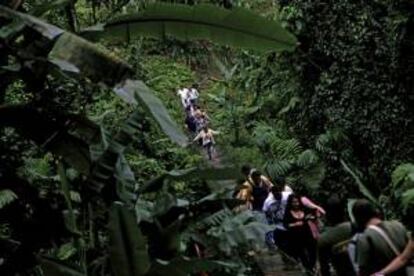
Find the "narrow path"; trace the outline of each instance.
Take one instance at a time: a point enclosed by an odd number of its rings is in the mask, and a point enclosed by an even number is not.
[[[291,270],[285,270],[285,263],[284,265],[281,255],[277,252],[273,254],[265,252],[267,253],[261,253],[255,256],[258,265],[262,271],[265,276],[299,276],[306,275],[297,267]],[[208,155],[205,149],[199,146],[199,151],[208,165],[214,168],[221,168],[226,166],[223,161],[224,159],[221,150],[216,144],[214,147],[213,156],[212,160],[209,160]],[[231,187],[235,185],[234,181],[217,181],[218,184],[223,187]]]

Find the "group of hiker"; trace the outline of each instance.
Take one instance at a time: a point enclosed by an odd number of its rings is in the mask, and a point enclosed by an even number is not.
[[[313,202],[306,196],[294,191],[285,183],[285,179],[281,177],[270,179],[257,170],[245,164],[241,170],[244,176],[244,181],[235,190],[234,197],[245,202],[241,209],[249,209],[259,217],[265,217],[267,222],[275,227],[273,232],[266,234],[266,241],[271,249],[278,248],[287,263],[292,258],[300,262],[308,275],[366,276],[379,275],[411,276],[413,272],[408,265],[414,252],[414,241],[410,241],[406,228],[400,223],[396,221],[382,221],[381,214],[373,204],[367,200],[363,199],[356,200],[352,208],[352,223],[347,217],[346,207],[337,195],[332,195],[328,200],[324,208]]]
[[[336,276],[379,276],[383,275],[402,276],[414,276],[414,263],[412,270],[410,266],[414,251],[414,235],[409,237],[407,229],[397,221],[384,221],[380,212],[370,201],[362,199],[356,200],[351,209],[352,222],[348,216],[347,205],[336,195],[331,195],[323,208],[311,200],[295,186],[295,191],[285,183],[285,179],[281,176],[270,179],[257,170],[249,165],[244,165],[241,169],[244,178],[234,191],[234,197],[244,202],[237,210],[250,210],[261,220],[274,226],[274,230],[266,234],[266,242],[271,250],[277,248],[282,254],[282,259],[287,265],[292,258],[301,263],[307,275]],[[199,142],[206,150],[210,161],[213,155],[214,135],[220,133],[209,128],[210,119],[205,111],[199,106],[199,88],[196,83],[188,88],[179,89],[177,93],[180,97],[185,114],[185,123],[193,138],[193,142]]]
[[[213,149],[215,142],[214,135],[220,133],[209,128],[210,119],[207,114],[205,110],[201,109],[198,99],[199,97],[199,87],[197,84],[193,84],[192,86],[188,88],[186,87],[178,90],[177,95],[180,96],[182,106],[185,111],[185,124],[188,130],[193,137],[193,142],[198,142],[206,150],[209,160],[213,159]]]

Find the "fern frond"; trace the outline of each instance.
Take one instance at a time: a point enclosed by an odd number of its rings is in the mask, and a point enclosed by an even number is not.
[[[280,176],[284,176],[288,174],[291,170],[293,167],[293,165],[290,161],[286,160],[273,160],[265,164],[264,170],[269,177],[273,179],[274,179]]]
[[[332,130],[328,130],[323,134],[319,135],[316,140],[315,145],[316,149],[321,152],[326,152],[334,146],[334,145],[339,143],[348,139],[344,132],[342,130],[338,129],[330,129]]]
[[[274,156],[280,160],[294,160],[301,153],[302,149],[302,148],[298,140],[294,139],[290,139],[286,140],[282,139],[274,139],[272,143],[271,149]]]
[[[12,190],[8,189],[3,189],[5,190],[0,190],[0,209],[1,209],[5,206],[9,204],[18,198],[17,196]]]
[[[393,172],[392,175],[392,184],[394,188],[413,188],[414,186],[414,164],[410,163],[400,164]]]
[[[299,155],[299,156],[296,162],[296,164],[300,167],[304,168],[308,168],[313,165],[317,163],[319,160],[319,158],[317,154],[314,150],[309,149],[304,151]]]

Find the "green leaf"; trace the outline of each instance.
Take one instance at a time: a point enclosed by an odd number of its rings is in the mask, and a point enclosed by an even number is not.
[[[11,190],[7,189],[2,189],[4,190],[0,190],[0,209],[1,209],[5,206],[9,204],[18,198],[16,194]]]
[[[394,188],[404,188],[409,187],[414,184],[414,164],[408,163],[407,163],[399,165],[393,172],[392,175],[392,184]]]
[[[122,81],[128,76],[132,74],[132,69],[125,63],[93,44],[80,37],[65,31],[53,25],[44,22],[33,16],[15,11],[0,5],[0,17],[8,18],[14,20],[10,29],[10,24],[0,30],[0,35],[6,37],[10,35],[10,32],[15,33],[19,32],[23,26],[33,30],[37,32],[54,43],[51,51],[49,55],[50,62],[62,70],[66,72],[79,74],[88,77],[92,80],[101,82],[106,84],[112,86]]]
[[[73,267],[63,262],[56,259],[50,257],[42,256],[40,259],[41,267],[45,276],[86,276],[86,274],[82,273],[79,268]]]
[[[404,192],[402,198],[402,204],[404,209],[411,208],[413,208],[414,202],[414,188],[412,189],[410,189]]]
[[[175,170],[167,172],[160,176],[146,183],[140,188],[139,192],[143,193],[154,192],[160,190],[163,186],[166,180],[174,181],[178,181],[198,179],[201,180],[223,180],[236,179],[239,175],[237,168],[232,167],[218,168],[192,168],[181,170]]]
[[[271,179],[275,179],[280,176],[284,176],[288,174],[292,169],[293,167],[292,162],[291,162],[287,160],[274,160],[267,162],[264,167],[264,169],[266,173]]]
[[[76,249],[72,242],[68,242],[70,243],[66,243],[60,246],[57,253],[57,257],[61,260],[65,260],[70,258],[71,257],[75,254],[76,254]]]
[[[357,184],[360,191],[363,195],[373,203],[377,205],[379,205],[378,201],[372,194],[369,190],[363,183],[357,174],[348,166],[344,160],[340,159],[340,162],[343,167],[344,167],[345,171],[349,173],[354,179]]]
[[[0,4],[0,17],[11,19],[15,21],[15,22],[19,22],[25,26],[34,30],[41,34],[43,36],[51,40],[54,39],[65,32],[61,29],[52,25],[44,22],[40,20],[35,17],[15,11]]]
[[[64,166],[62,162],[57,163],[57,170],[59,177],[61,185],[61,190],[66,202],[67,208],[68,208],[67,213],[67,221],[66,226],[71,232],[76,233],[80,234],[80,233],[77,229],[76,216],[74,212],[71,200],[70,191],[70,184],[68,178],[67,180],[66,172]]]
[[[40,4],[36,6],[31,9],[32,11],[31,13],[35,16],[42,16],[46,13],[52,10],[62,9],[66,7],[70,2],[70,0],[51,0],[53,1],[48,1],[45,3]]]
[[[110,247],[110,259],[113,272],[115,276],[137,276],[146,275],[150,268],[150,261],[147,249],[147,243],[137,224],[137,222],[131,210],[128,209],[119,202],[115,202],[112,207],[110,213],[109,231]]]
[[[309,149],[304,151],[298,156],[297,162],[296,160],[297,165],[303,168],[307,168],[315,164],[319,161],[319,158],[315,151]]]
[[[163,38],[170,36],[182,40],[203,39],[207,39],[222,45],[226,45],[246,49],[253,49],[263,51],[292,51],[295,47],[297,43],[296,38],[282,27],[280,22],[268,20],[245,9],[241,8],[225,9],[210,5],[193,5],[193,6],[177,4],[156,3],[148,6],[142,13],[134,14],[124,15],[105,24],[98,26],[84,32],[84,36],[91,39],[106,38],[111,40],[126,41],[136,36],[143,36],[159,38]]]
[[[301,171],[299,176],[300,182],[304,185],[309,189],[313,191],[317,191],[325,177],[326,171],[326,165],[322,162],[320,162],[316,164],[305,169]]]
[[[351,222],[354,223],[355,223],[355,218],[354,218],[352,210],[354,205],[357,200],[358,199],[348,199],[347,202],[347,209],[348,215],[350,219]]]
[[[77,73],[90,78],[93,81],[99,81],[112,86],[118,83],[132,73],[132,69],[127,64],[108,53],[103,51],[95,45],[78,36],[65,32],[57,39],[52,50],[49,54],[49,61],[58,66],[61,70],[72,73]]]
[[[141,81],[137,81],[127,80],[122,86],[114,89],[116,93],[128,102],[133,103],[137,103],[137,99],[148,111],[148,115],[149,113],[159,125],[166,135],[170,136],[170,139],[179,145],[183,146],[187,145],[188,141],[187,136],[183,132],[171,118],[161,100],[155,96],[153,92]]]

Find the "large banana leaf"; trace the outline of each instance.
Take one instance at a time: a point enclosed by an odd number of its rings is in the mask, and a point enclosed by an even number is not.
[[[132,70],[127,64],[111,55],[95,45],[78,36],[67,32],[55,26],[42,21],[35,17],[15,11],[0,5],[0,18],[7,18],[13,20],[12,26],[14,32],[19,32],[24,27],[28,28],[38,33],[47,39],[53,42],[53,48],[49,55],[50,62],[58,66],[63,71],[80,74],[93,80],[101,82],[112,86],[124,79],[131,74]],[[6,25],[4,28],[8,29],[10,25]]]
[[[166,181],[170,180],[172,181],[195,180],[193,179],[206,180],[223,180],[236,179],[239,175],[237,169],[233,167],[217,168],[198,168],[194,167],[189,169],[181,170],[175,170],[167,172],[154,179],[153,179],[146,183],[138,190],[142,193],[154,192],[160,190]]]
[[[44,22],[32,16],[15,11],[0,4],[0,17],[11,19],[19,23],[18,25],[22,24],[25,26],[30,28],[39,33],[46,38],[52,40],[56,38],[64,32],[64,30],[50,24]],[[15,28],[17,30],[21,28]],[[14,22],[14,26],[16,26],[15,24]]]
[[[344,160],[340,159],[340,162],[343,167],[345,170],[347,172],[352,176],[357,184],[360,191],[363,195],[373,203],[377,205],[379,205],[379,203],[378,201],[371,192],[363,183],[360,178],[348,165]]]
[[[120,203],[115,202],[110,213],[109,233],[110,241],[110,257],[112,269],[115,276],[138,276],[145,275],[149,270],[151,265],[147,249],[147,243],[137,224],[137,222],[132,212]]]
[[[105,51],[102,50],[95,45],[78,36],[65,32],[57,39],[52,50],[49,54],[49,61],[58,66],[61,70],[72,73],[80,74],[83,76],[88,77],[92,80],[98,82],[102,82],[111,86],[115,85],[132,73],[132,69],[124,62]]]
[[[126,101],[132,103],[136,103],[138,99],[138,101],[149,111],[148,114],[151,115],[165,133],[169,136],[171,140],[184,147],[188,142],[187,136],[183,132],[171,118],[168,113],[165,107],[159,98],[157,98],[154,94],[143,82],[140,81],[126,80],[122,87],[118,87],[114,89],[116,93]]]
[[[145,36],[159,38],[163,38],[169,36],[182,40],[199,39],[207,39],[222,45],[225,45],[247,49],[252,49],[264,51],[282,51],[286,50],[290,51],[294,49],[297,43],[296,38],[282,27],[280,23],[276,21],[270,21],[247,10],[241,8],[225,9],[210,5],[196,5],[192,6],[177,4],[156,3],[148,6],[142,13],[125,15],[117,18],[107,23],[90,29],[84,32],[84,36],[91,39],[106,38],[111,40],[126,41],[136,36]]]

